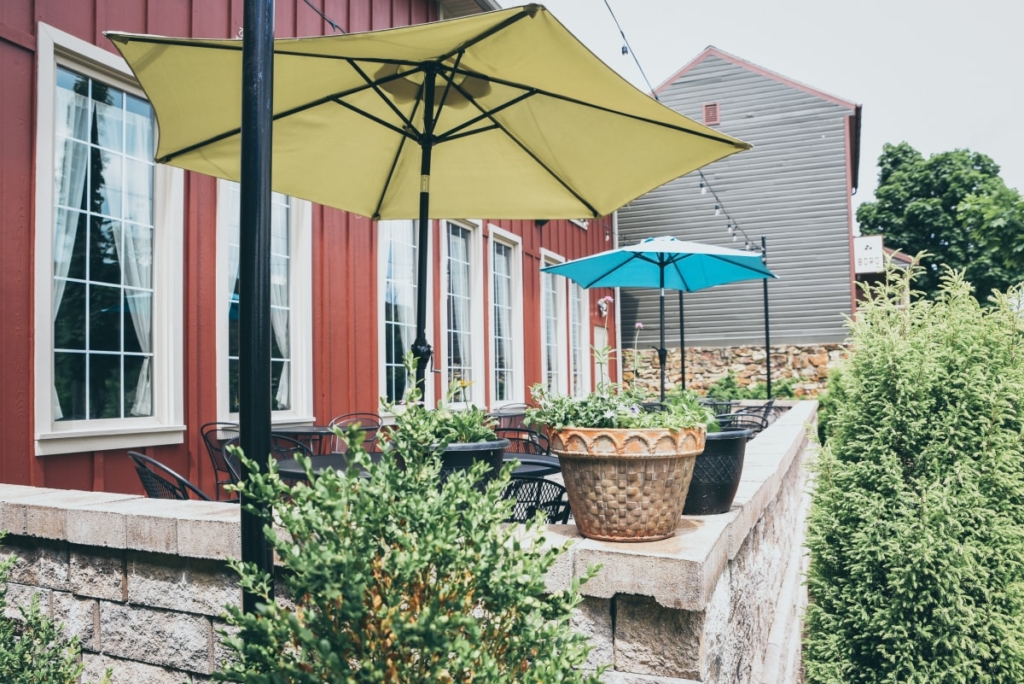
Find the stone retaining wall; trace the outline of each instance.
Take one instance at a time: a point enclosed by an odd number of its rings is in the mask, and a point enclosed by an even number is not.
[[[573,525],[548,527],[551,543],[574,542],[548,575],[551,589],[564,587],[593,563],[604,564],[600,573],[582,588],[585,599],[574,618],[574,626],[590,636],[594,648],[588,665],[610,664],[605,681],[621,684],[660,682],[680,684],[784,684],[795,681],[802,599],[799,570],[805,511],[801,506],[808,427],[815,420],[816,402],[796,402],[796,406],[748,445],[744,474],[733,510],[721,516],[683,517],[675,538],[645,544],[610,544],[580,538]],[[133,496],[0,485],[0,529],[9,530],[0,557],[16,554],[20,559],[8,583],[11,606],[26,605],[38,592],[45,610],[82,641],[87,681],[98,681],[107,667],[114,668],[114,684],[176,684],[207,681],[224,654],[218,633],[223,605],[240,601],[240,589],[226,559],[240,557],[238,507],[224,503],[156,501]]]
[[[740,385],[746,386],[753,383],[762,384],[766,381],[765,350],[763,346],[741,346],[721,348],[690,347],[686,349],[686,387],[701,391],[706,390],[710,384],[724,377],[731,372],[735,374]],[[828,372],[848,354],[848,346],[841,344],[824,344],[820,345],[780,345],[772,347],[772,383],[792,378],[796,381],[794,389],[797,396],[815,396],[824,389]],[[654,349],[623,349],[623,381],[629,383],[636,382],[654,392],[660,388],[660,365]],[[666,387],[673,388],[681,381],[681,361],[678,348],[668,349]]]

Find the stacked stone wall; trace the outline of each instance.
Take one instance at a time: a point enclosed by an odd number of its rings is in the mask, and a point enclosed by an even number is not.
[[[766,380],[765,350],[763,346],[740,346],[720,348],[690,347],[686,349],[686,387],[703,392],[713,383],[733,373],[740,385],[763,384]],[[773,383],[792,379],[795,395],[802,397],[815,397],[824,389],[828,374],[848,353],[848,346],[841,344],[823,344],[819,345],[773,345],[771,362]],[[656,392],[660,386],[660,366],[656,351],[652,349],[644,350],[623,349],[623,381],[629,384],[636,383]],[[673,389],[680,383],[682,370],[679,348],[668,349],[666,365],[666,388]]]

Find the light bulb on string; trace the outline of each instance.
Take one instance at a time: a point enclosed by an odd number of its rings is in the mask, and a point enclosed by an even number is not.
[[[699,185],[701,194],[703,195],[707,193],[707,188],[705,182],[701,180]]]
[[[715,204],[715,216],[721,215],[720,214],[721,212],[720,205]]]

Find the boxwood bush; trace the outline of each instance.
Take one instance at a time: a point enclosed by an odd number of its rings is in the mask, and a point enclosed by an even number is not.
[[[228,607],[233,632],[225,641],[234,656],[215,679],[253,684],[376,683],[598,683],[598,674],[581,672],[589,650],[586,637],[569,629],[572,610],[581,601],[577,581],[569,590],[546,593],[544,576],[563,549],[544,546],[540,518],[524,526],[502,524],[510,508],[500,497],[510,466],[494,482],[477,486],[487,464],[480,463],[439,483],[440,461],[429,446],[436,441],[427,410],[414,402],[405,407],[380,463],[372,465],[361,448],[362,435],[353,430],[346,438],[354,466],[346,472],[327,471],[310,482],[289,486],[274,473],[249,478],[241,487],[247,500],[272,503],[278,532],[264,528],[284,567],[283,584],[288,601],[269,600],[270,578],[251,566],[239,566],[243,585],[264,598],[256,614],[244,615],[235,607]]]
[[[991,306],[981,307],[960,275],[948,273],[936,301],[913,298],[910,293],[911,275],[890,274],[889,281],[873,289],[851,325],[853,353],[833,382],[838,384],[826,442],[818,462],[808,542],[811,553],[804,661],[806,682],[818,684],[1024,683],[1024,341],[1016,294],[994,296]]]

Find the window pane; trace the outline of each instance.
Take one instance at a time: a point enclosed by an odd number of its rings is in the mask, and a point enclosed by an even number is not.
[[[229,379],[228,377],[229,387],[229,408],[231,412],[238,412],[240,403],[239,400],[240,395],[239,378],[240,371],[239,368],[239,360],[236,358],[229,360],[228,369]]]
[[[86,350],[86,284],[77,282],[56,280],[54,286],[62,289],[62,294],[54,323],[54,345],[56,349],[69,349]]]
[[[384,395],[388,401],[397,401],[402,399],[411,379],[406,376],[403,364],[405,355],[414,340],[415,333],[416,265],[416,239],[413,221],[385,221],[378,224],[382,247],[386,252],[384,298],[385,380]]]
[[[122,167],[123,157],[93,148],[91,157],[90,182],[90,209],[97,213],[118,218],[122,218]]]
[[[148,161],[153,158],[153,133],[152,110],[148,102],[128,94],[126,98],[125,127],[125,152],[129,155]]]
[[[89,418],[96,419],[121,417],[121,356],[114,354],[89,354],[88,358],[89,388]]]
[[[122,322],[124,333],[124,352],[150,352],[151,348],[147,340],[149,334],[148,325],[152,316],[152,293],[149,291],[126,289],[124,291],[125,304]]]
[[[471,273],[470,252],[472,233],[467,229],[448,223],[448,321],[448,357],[447,361],[449,386],[456,383],[467,384],[475,380],[472,368],[472,328],[470,298],[472,294],[470,288]],[[473,401],[473,388],[467,385],[452,396],[455,401]]]
[[[512,315],[511,284],[512,247],[498,242],[493,242],[492,259],[493,276],[492,281],[493,298],[494,374],[494,396],[497,401],[505,401],[513,399],[513,381],[511,323]]]
[[[145,381],[139,383],[139,377],[144,367],[148,369],[152,364],[149,357],[143,356],[125,355],[124,360],[124,405],[127,415],[132,416],[152,415],[152,384],[149,380],[152,376],[152,370],[147,370]]]
[[[53,249],[54,265],[54,275],[59,278],[65,277],[83,280],[86,276],[86,248],[88,232],[87,215],[79,212],[65,209],[57,209],[55,213],[58,228],[55,232]]]
[[[54,357],[54,384],[60,411],[62,415],[58,415],[57,420],[80,420],[86,418],[86,355],[82,353],[71,353],[57,352]]]
[[[152,223],[153,180],[152,166],[147,163],[125,158],[126,204],[124,217],[128,220],[148,225]]]
[[[90,221],[89,242],[89,271],[88,278],[94,282],[103,282],[117,285],[121,284],[121,269],[118,257],[120,234],[120,223],[103,218],[94,216]]]
[[[90,322],[88,348],[93,351],[112,351],[116,352],[121,350],[121,288],[99,285],[92,285],[89,289],[89,316]]]
[[[273,410],[286,410],[290,408],[289,392],[282,393],[281,388],[281,382],[287,370],[288,363],[281,361],[273,361],[271,365],[272,374]]]
[[[93,80],[91,93],[93,102],[93,123],[92,142],[115,152],[123,152],[123,93],[99,81]]]

